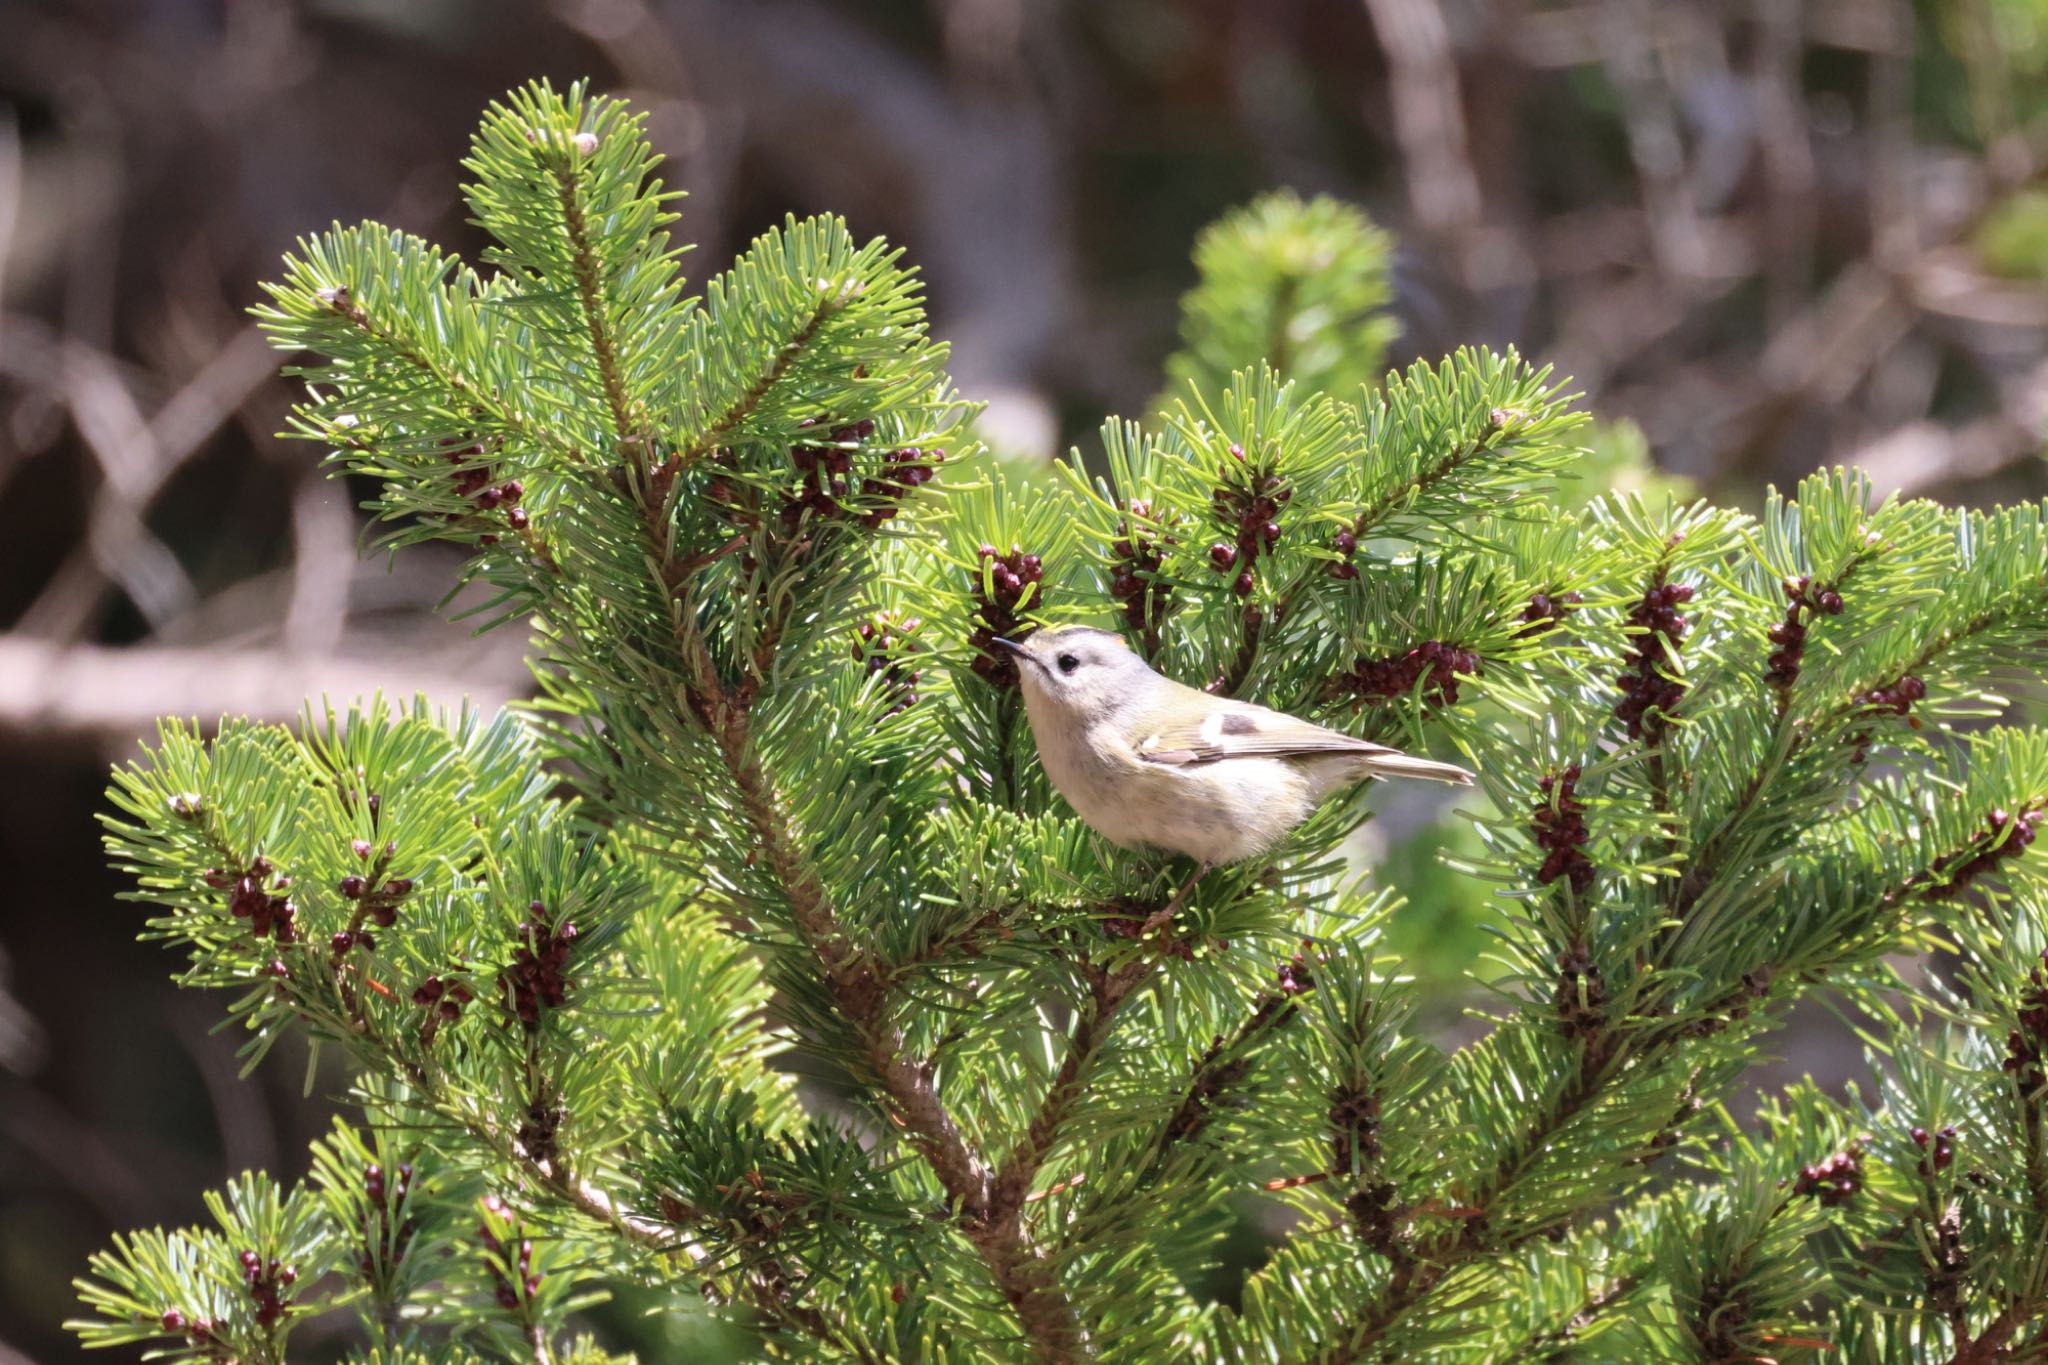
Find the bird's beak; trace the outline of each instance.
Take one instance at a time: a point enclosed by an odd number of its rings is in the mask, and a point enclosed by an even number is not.
[[[1003,637],[993,637],[993,642],[1007,650],[1014,655],[1020,664],[1028,664],[1043,671],[1045,666],[1041,659],[1029,651],[1022,643]]]

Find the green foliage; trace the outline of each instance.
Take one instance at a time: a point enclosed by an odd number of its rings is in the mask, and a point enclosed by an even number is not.
[[[1201,279],[1182,301],[1181,347],[1165,364],[1172,395],[1221,392],[1237,370],[1262,362],[1304,393],[1349,394],[1380,381],[1385,350],[1398,334],[1398,321],[1386,310],[1393,296],[1389,274],[1394,242],[1359,209],[1322,195],[1304,202],[1294,192],[1281,190],[1228,214],[1200,234],[1193,253]]]
[[[1652,504],[1690,501],[1698,494],[1692,480],[1658,469],[1652,457],[1647,436],[1635,422],[1623,419],[1593,424],[1586,438],[1587,447],[1559,491],[1570,504],[1581,507],[1609,495],[1635,495]]]
[[[252,1176],[219,1203],[221,1231],[135,1235],[92,1263],[85,1340],[158,1343],[203,1359],[280,1359],[293,1321],[349,1307],[377,1358],[596,1358],[567,1335],[580,1308],[614,1288],[660,1309],[697,1294],[777,1358],[980,1360],[1797,1359],[1835,1345],[1857,1360],[2038,1354],[2048,1208],[2042,1151],[2046,884],[2028,846],[2048,804],[2048,735],[2009,723],[2009,699],[2038,686],[2048,626],[2048,508],[1970,512],[1877,497],[1858,474],[1818,473],[1753,516],[1640,491],[1570,496],[1643,461],[1622,435],[1589,464],[1566,392],[1515,355],[1468,349],[1376,384],[1386,243],[1335,205],[1271,201],[1205,238],[1177,400],[1153,421],[1104,425],[1101,461],[1031,485],[958,445],[959,404],[896,253],[820,218],[769,233],[699,297],[684,297],[639,126],[614,102],[535,85],[490,111],[468,163],[490,276],[371,225],[303,243],[261,315],[281,344],[313,353],[294,427],[379,488],[370,505],[394,542],[451,538],[534,638],[539,700],[499,719],[376,702],[282,727],[171,725],[114,783],[107,844],[195,986],[221,988],[253,1061],[287,1027],[348,1052],[366,1121],[319,1144],[308,1188],[286,1199]],[[1486,1005],[1456,1049],[1434,1038],[1443,993],[1419,987],[1388,929],[1451,897],[1440,869],[1408,912],[1343,866],[1367,805],[1332,801],[1270,858],[1207,876],[1168,925],[1146,928],[1188,869],[1104,843],[1045,782],[1000,635],[1055,620],[1109,624],[1168,674],[1374,737],[1456,754],[1482,777],[1447,862],[1488,947],[1460,989]],[[1865,1013],[1920,1012],[1883,1044],[1876,1101],[1789,1092],[1746,1137],[1722,1108],[1793,1003],[1822,991]],[[1247,1216],[1289,1229],[1227,1303],[1212,1299],[1225,1237]],[[235,1258],[244,1246],[298,1268],[290,1305],[267,1324]],[[1953,988],[1912,992],[1886,963],[1941,942],[1964,964]]]

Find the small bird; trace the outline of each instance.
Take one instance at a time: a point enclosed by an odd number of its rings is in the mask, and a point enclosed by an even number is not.
[[[1195,859],[1197,872],[1147,925],[1163,923],[1209,869],[1269,852],[1333,793],[1372,776],[1417,777],[1463,785],[1473,781],[1467,770],[1354,738],[1265,707],[1215,696],[1183,685],[1156,672],[1114,632],[1080,626],[1041,629],[1023,642],[996,640],[1017,658],[1027,714],[1046,776],[1087,824],[1119,847],[1160,847]]]

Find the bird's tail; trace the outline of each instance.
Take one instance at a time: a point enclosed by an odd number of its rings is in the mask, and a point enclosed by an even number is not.
[[[1365,756],[1362,767],[1373,777],[1401,777],[1418,778],[1460,785],[1472,785],[1473,773],[1455,765],[1417,757],[1390,749]]]

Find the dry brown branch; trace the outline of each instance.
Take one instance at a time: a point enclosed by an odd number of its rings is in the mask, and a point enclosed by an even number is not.
[[[1621,98],[1630,151],[1651,225],[1656,261],[1664,274],[1682,280],[1702,273],[1703,259],[1698,210],[1693,198],[1671,84],[1660,74],[1655,46],[1658,35],[1657,15],[1647,0],[1608,0],[1606,21],[1601,28],[1604,63]]]
[[[1815,197],[1815,165],[1808,133],[1808,114],[1799,80],[1802,45],[1798,8],[1768,0],[1757,0],[1758,38],[1755,55],[1755,78],[1758,95],[1758,136],[1767,186],[1766,225],[1774,247],[1763,262],[1768,288],[1766,299],[1769,325],[1782,327],[1809,285],[1818,206]]]
[[[1390,66],[1390,100],[1413,212],[1424,227],[1435,232],[1457,232],[1477,224],[1481,209],[1481,194],[1469,151],[1459,75],[1442,11],[1434,0],[1363,0]]]
[[[125,743],[149,732],[158,716],[196,717],[208,725],[225,714],[279,722],[295,720],[304,697],[350,699],[379,693],[402,698],[418,692],[451,707],[465,696],[486,707],[499,706],[519,694],[509,680],[434,671],[405,658],[366,658],[302,654],[280,649],[223,650],[217,647],[140,646],[125,648],[62,644],[15,635],[0,635],[0,729],[49,735],[74,735]]]
[[[23,633],[62,640],[76,639],[98,614],[108,582],[118,582],[150,622],[159,628],[192,605],[196,593],[175,556],[147,529],[143,519],[157,495],[252,393],[274,375],[278,359],[253,326],[244,329],[149,419],[143,418],[124,367],[103,352],[77,341],[55,338],[32,320],[0,314],[9,374],[46,385],[64,405],[102,473],[86,542],[72,552],[16,627]]]

